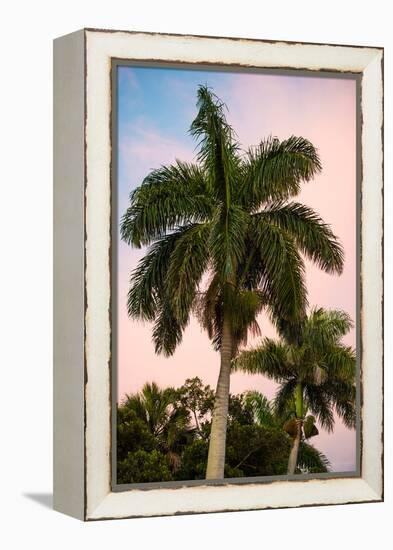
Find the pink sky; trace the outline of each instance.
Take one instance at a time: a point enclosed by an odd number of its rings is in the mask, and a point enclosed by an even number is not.
[[[344,309],[355,321],[356,315],[356,85],[355,80],[314,77],[302,77],[250,74],[226,74],[222,84],[216,72],[211,74],[214,90],[226,103],[229,109],[228,118],[235,129],[242,147],[246,148],[272,133],[283,140],[293,134],[306,137],[318,148],[323,168],[322,172],[313,182],[304,185],[301,194],[295,199],[314,208],[339,237],[345,249],[345,269],[340,277],[325,274],[307,262],[307,286],[310,305]],[[219,356],[212,348],[207,336],[193,318],[184,335],[183,341],[171,359],[155,355],[150,324],[131,320],[127,317],[126,302],[130,273],[146,250],[133,250],[120,242],[118,274],[118,398],[137,391],[147,382],[155,381],[162,386],[180,386],[187,377],[199,376],[205,383],[215,387],[219,368]],[[183,140],[155,123],[154,117],[143,114],[143,103],[138,108],[138,97],[143,97],[143,79],[138,83],[136,69],[128,68],[134,71],[132,82],[137,114],[131,122],[124,121],[122,137],[119,141],[119,157],[122,164],[120,185],[125,185],[127,193],[153,168],[172,162],[177,158],[191,161],[194,156],[193,143],[187,138]],[[335,470],[353,470],[355,466],[355,434],[337,422],[333,435],[322,432],[311,442],[327,454]],[[182,114],[188,126],[195,114],[195,87],[172,71],[172,76],[167,81],[175,100],[185,106]],[[231,392],[236,393],[251,389],[262,391],[269,399],[274,396],[276,385],[260,376],[249,376],[238,373],[231,377]],[[260,322],[263,335],[274,336],[274,330],[265,317],[261,316]],[[355,330],[345,338],[347,343],[355,347]],[[119,189],[119,214],[123,214],[122,189]]]

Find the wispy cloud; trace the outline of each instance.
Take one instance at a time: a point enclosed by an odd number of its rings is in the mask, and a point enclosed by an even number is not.
[[[121,158],[125,165],[132,173],[136,165],[141,170],[148,171],[164,164],[171,163],[177,158],[189,161],[193,160],[195,153],[185,140],[179,140],[162,133],[148,121],[142,118],[135,123],[129,125],[124,132],[125,136],[121,141],[120,146],[120,152]]]
[[[119,194],[120,208],[125,208],[129,192],[141,183],[148,173],[161,166],[174,163],[176,159],[192,162],[195,156],[192,141],[185,139],[179,139],[166,135],[157,128],[147,119],[139,117],[137,121],[128,124],[122,128],[122,136],[119,142],[119,179],[120,185]]]

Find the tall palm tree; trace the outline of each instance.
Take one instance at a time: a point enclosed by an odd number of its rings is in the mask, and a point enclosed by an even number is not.
[[[231,360],[250,329],[257,333],[256,316],[267,305],[283,318],[293,319],[303,314],[306,304],[303,253],[328,273],[341,273],[344,253],[333,232],[312,209],[288,199],[298,193],[302,182],[310,181],[321,168],[319,157],[313,145],[302,137],[292,137],[281,142],[276,138],[269,138],[243,153],[225,116],[225,105],[210,89],[201,85],[198,90],[198,113],[191,125],[190,134],[199,142],[195,164],[177,161],[172,165],[153,170],[130,196],[130,205],[122,218],[121,235],[125,242],[135,247],[151,246],[132,274],[128,298],[129,316],[154,322],[153,336],[156,352],[171,356],[179,343],[195,306],[221,359],[214,407],[206,477],[210,479],[223,478]],[[207,273],[210,279],[207,289],[203,285]]]
[[[277,328],[284,341],[277,341],[267,338],[263,340],[261,345],[252,350],[244,351],[234,360],[234,369],[249,373],[259,373],[281,384],[274,400],[277,414],[282,415],[288,410],[293,410],[292,417],[284,425],[284,429],[291,435],[293,443],[288,463],[288,474],[294,474],[297,466],[299,450],[302,440],[317,434],[316,419],[326,431],[332,431],[334,427],[334,410],[346,426],[351,428],[355,427],[356,413],[355,405],[356,393],[355,383],[356,363],[355,351],[341,342],[342,337],[347,334],[352,326],[351,318],[344,312],[337,310],[327,310],[317,308],[312,310],[307,318],[296,323],[284,321],[277,322]]]
[[[276,409],[274,402],[269,400],[261,393],[257,391],[248,391],[245,396],[245,403],[252,408],[254,419],[256,423],[267,428],[279,429],[283,428],[288,434],[288,424],[290,423],[293,412],[293,404],[289,402],[287,410],[279,415]],[[313,422],[308,431],[308,425],[310,421],[306,419],[306,428],[304,431],[304,440],[300,441],[297,463],[297,468],[303,472],[322,473],[330,471],[330,462],[326,456],[307,441],[312,437],[319,433]],[[311,420],[311,417],[306,418]]]

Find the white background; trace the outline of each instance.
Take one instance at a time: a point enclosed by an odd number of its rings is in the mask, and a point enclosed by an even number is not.
[[[275,2],[214,0],[180,1],[84,0],[16,1],[3,4],[1,12],[0,159],[0,253],[1,395],[0,399],[1,441],[0,546],[7,549],[32,548],[48,549],[137,547],[198,549],[255,547],[272,549],[291,548],[345,549],[392,548],[392,454],[392,268],[391,238],[392,178],[392,34],[389,1],[283,0]],[[91,27],[307,41],[385,46],[385,206],[386,212],[385,293],[385,365],[386,499],[384,504],[342,506],[269,511],[82,523],[50,510],[52,483],[52,212],[52,39],[83,27]]]

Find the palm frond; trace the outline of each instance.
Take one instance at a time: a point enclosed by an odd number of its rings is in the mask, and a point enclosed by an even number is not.
[[[278,417],[284,420],[291,417],[295,415],[295,408],[294,393],[297,383],[295,376],[286,380],[281,380],[281,383],[276,393],[274,400],[274,406],[276,414]]]
[[[210,236],[209,246],[214,267],[216,272],[220,274],[223,281],[233,280],[239,264],[242,260],[246,251],[245,248],[245,237],[248,231],[249,217],[245,211],[236,205],[231,205],[228,209],[223,206],[218,209],[212,221],[212,228]]]
[[[207,267],[209,260],[209,254],[208,243],[210,231],[210,225],[205,223],[189,226],[176,241],[172,251],[170,255],[168,269],[165,281],[165,289],[166,295],[176,316],[181,322],[185,322],[189,316],[197,290],[203,274]]]
[[[305,473],[325,473],[330,471],[331,465],[328,458],[322,452],[317,449],[312,445],[303,441],[300,445],[299,449],[298,458],[298,467]]]
[[[202,328],[206,330],[210,339],[214,339],[216,331],[215,324],[217,316],[217,307],[222,308],[222,297],[220,281],[218,274],[214,274],[210,279],[210,280],[205,291],[198,294],[193,305],[193,311],[195,315],[202,327]]]
[[[236,175],[240,162],[237,156],[238,145],[235,139],[234,131],[226,119],[225,113],[226,105],[206,86],[198,86],[197,99],[198,114],[190,126],[190,134],[198,140],[198,160],[204,168],[210,192],[229,208]]]
[[[339,310],[326,310],[322,308],[313,308],[303,326],[302,337],[302,341],[309,343],[309,347],[327,350],[329,346],[334,345],[339,342],[341,338],[347,334],[354,325],[350,317],[346,312]]]
[[[304,314],[307,303],[307,293],[305,285],[305,269],[303,261],[292,238],[276,226],[261,219],[254,219],[253,229],[258,250],[255,259],[254,269],[259,272],[261,289],[270,297],[270,303],[276,317],[296,320]]]
[[[127,302],[128,315],[132,317],[151,321],[155,318],[164,289],[166,276],[168,272],[170,259],[172,253],[178,240],[186,235],[194,226],[185,226],[172,233],[168,234],[157,241],[150,247],[147,253],[140,261],[135,269],[131,274]]]
[[[329,399],[337,414],[342,420],[345,425],[351,429],[356,427],[356,386],[352,383],[343,381],[339,379],[328,379],[326,383],[322,387],[325,394]]]
[[[318,385],[306,384],[304,389],[309,408],[312,413],[317,419],[322,428],[329,432],[332,432],[334,427],[335,421],[334,423],[333,406],[330,397],[327,393],[322,385]]]
[[[291,376],[294,372],[293,365],[289,364],[288,357],[289,349],[287,345],[275,341],[269,338],[265,338],[260,346],[253,349],[244,351],[233,361],[232,365],[233,371],[241,371],[250,374],[261,374],[278,382]]]
[[[281,141],[274,137],[263,140],[257,147],[249,149],[243,168],[244,182],[241,192],[242,199],[249,211],[256,211],[264,202],[286,199],[299,193],[301,183],[309,181],[321,170],[321,163],[316,149],[308,140],[302,137],[291,136],[288,140]]]
[[[286,203],[279,201],[270,205],[260,213],[255,215],[263,218],[276,225],[289,234],[295,241],[300,250],[319,267],[325,271],[331,273],[341,273],[343,269],[344,257],[343,249],[338,239],[332,231],[329,225],[325,224],[315,211],[304,205],[296,202]]]
[[[332,377],[338,381],[352,384],[355,378],[356,372],[356,356],[355,352],[351,347],[340,344],[337,344],[328,348],[323,360],[325,367]]]
[[[136,247],[149,244],[154,240],[161,237],[178,226],[206,221],[212,213],[213,200],[206,187],[205,176],[202,169],[196,165],[178,161],[174,165],[162,167],[151,172],[137,189],[130,194],[130,205],[121,219],[120,233],[123,241]]]
[[[271,402],[261,393],[257,391],[250,391],[245,394],[245,404],[251,407],[253,412],[254,418],[257,424],[270,428],[273,427],[277,427],[277,420],[274,412],[274,408]]]
[[[174,313],[172,308],[168,301],[160,299],[157,304],[157,308],[155,316],[155,320],[152,333],[152,337],[155,347],[155,352],[159,354],[163,353],[166,357],[173,355],[177,346],[181,343],[184,329],[185,329],[188,323],[188,319],[180,321]]]

